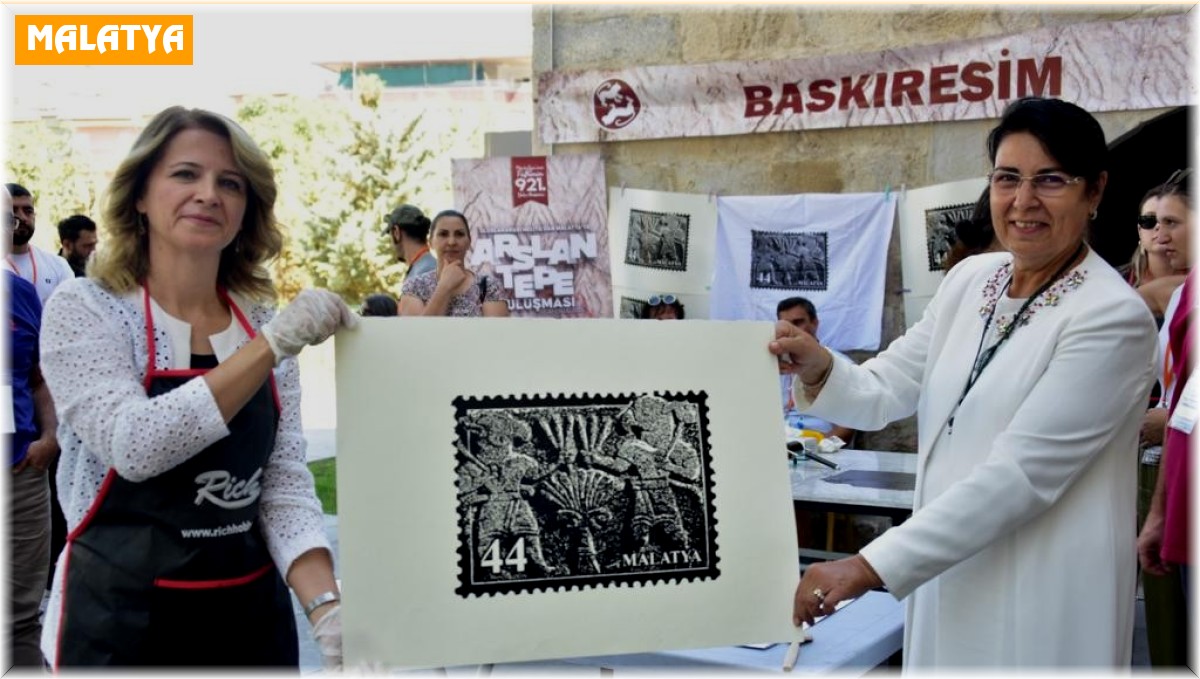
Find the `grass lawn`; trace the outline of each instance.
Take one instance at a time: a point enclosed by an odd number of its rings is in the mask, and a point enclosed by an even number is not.
[[[321,502],[324,513],[337,515],[336,464],[336,458],[328,458],[309,463],[309,468],[314,477],[317,496]]]

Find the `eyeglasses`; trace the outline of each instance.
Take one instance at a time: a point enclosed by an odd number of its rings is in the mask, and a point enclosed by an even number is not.
[[[1137,224],[1140,229],[1149,230],[1156,228],[1158,220],[1155,214],[1146,214],[1138,217],[1137,220]]]
[[[676,303],[677,299],[675,295],[671,294],[665,295],[655,295],[650,297],[647,302],[649,306],[657,306],[661,304],[672,305]]]
[[[1022,181],[1029,180],[1036,194],[1043,197],[1060,195],[1068,186],[1078,183],[1085,178],[1078,176],[1073,177],[1061,172],[1049,172],[1026,176],[1006,170],[993,170],[987,175],[992,192],[1000,194],[1011,194],[1017,191]]]

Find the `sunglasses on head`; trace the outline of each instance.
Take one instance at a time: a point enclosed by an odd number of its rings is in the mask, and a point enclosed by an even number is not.
[[[651,296],[648,300],[648,306],[657,306],[661,304],[670,305],[675,304],[677,300],[676,296],[672,294],[665,295],[657,295]]]
[[[1191,169],[1189,168],[1177,170],[1165,181],[1165,185],[1172,185],[1181,184],[1187,181],[1191,173]]]
[[[1146,214],[1138,217],[1137,220],[1137,224],[1140,229],[1149,230],[1156,228],[1158,221],[1156,215],[1150,214]]]

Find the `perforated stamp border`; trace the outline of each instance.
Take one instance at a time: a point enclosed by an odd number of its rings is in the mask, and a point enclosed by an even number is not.
[[[720,576],[707,392],[658,392],[507,395],[455,398],[455,479],[457,523],[458,585],[455,591],[461,598],[618,586],[646,586],[716,578]]]
[[[750,278],[749,284],[751,288],[790,290],[822,291],[828,288],[829,271],[828,234],[823,232],[788,233],[784,232],[752,230]],[[809,272],[804,269],[802,255],[798,252],[802,248],[809,249],[811,245],[816,245],[818,250],[817,257],[820,271],[814,271],[815,276],[808,276]]]
[[[683,272],[688,270],[691,214],[630,209],[624,260],[627,265],[671,271]],[[656,242],[658,251],[653,257],[643,250],[651,243],[645,237],[650,228],[646,223],[648,219],[664,218],[665,227],[682,229],[682,243],[667,243],[667,232],[659,233]],[[663,248],[670,246],[674,256],[669,260],[663,253]]]

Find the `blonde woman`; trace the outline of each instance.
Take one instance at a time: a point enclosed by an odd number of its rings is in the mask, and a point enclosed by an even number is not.
[[[273,310],[274,288],[263,264],[281,250],[281,235],[272,211],[277,192],[268,158],[236,123],[211,112],[173,107],[160,112],[141,133],[110,184],[102,225],[108,232],[87,277],[65,282],[45,308],[41,349],[44,377],[56,399],[62,457],[57,479],[70,534],[58,564],[41,645],[52,666],[298,666],[296,632],[288,584],[304,606],[329,667],[341,663],[339,596],[319,504],[305,463],[296,354],[358,320],[340,299],[327,291],[306,290],[276,315]]]

